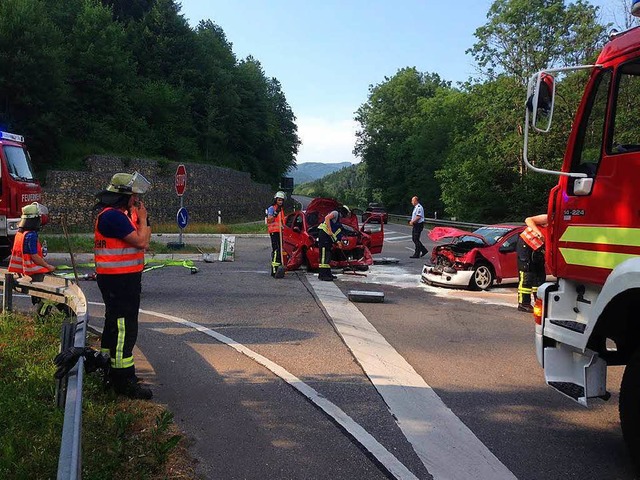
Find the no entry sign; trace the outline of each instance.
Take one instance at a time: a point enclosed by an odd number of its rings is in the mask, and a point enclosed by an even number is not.
[[[186,189],[186,184],[187,178],[186,169],[184,165],[180,164],[177,168],[175,176],[175,189],[178,196],[181,197],[184,193]]]

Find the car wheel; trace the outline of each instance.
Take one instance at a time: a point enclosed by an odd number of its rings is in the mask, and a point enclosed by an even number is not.
[[[638,456],[640,453],[640,347],[631,357],[625,368],[620,389],[619,410],[622,431],[624,439],[632,459],[636,463],[636,467],[640,472],[640,460]]]
[[[483,290],[487,290],[492,286],[494,278],[493,272],[490,265],[485,262],[478,262],[474,267],[473,275],[471,279],[471,285],[474,289]]]

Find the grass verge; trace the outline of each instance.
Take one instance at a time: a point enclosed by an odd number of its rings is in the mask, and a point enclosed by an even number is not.
[[[36,321],[32,318],[16,314],[1,314],[0,320],[0,426],[0,479],[41,479],[56,478],[57,467],[63,421],[63,411],[56,408],[54,401],[54,365],[52,360],[58,351],[61,315]],[[126,480],[178,478],[196,479],[182,437],[173,423],[173,415],[161,406],[150,402],[125,400],[103,390],[100,378],[93,374],[86,376],[84,385],[82,477],[86,480],[98,480],[116,478]]]

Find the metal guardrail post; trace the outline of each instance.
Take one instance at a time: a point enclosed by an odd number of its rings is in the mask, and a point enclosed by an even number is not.
[[[4,273],[4,282],[2,307],[2,311],[5,313],[11,312],[12,310],[13,281],[14,279],[12,273]]]
[[[13,275],[5,269],[0,269],[0,279],[3,289],[3,308],[7,308],[7,302],[11,303],[11,292],[16,286],[19,291],[31,296],[40,298],[67,305],[75,314],[77,320],[66,319],[61,334],[62,349],[71,346],[85,348],[87,330],[88,314],[86,298],[80,288],[64,279],[46,275],[44,282],[31,283],[27,278],[14,279]],[[82,355],[76,365],[69,373],[66,380],[66,394],[60,391],[60,400],[64,400],[64,419],[58,466],[57,480],[76,480],[81,478],[81,440],[84,362]]]
[[[74,346],[74,337],[76,324],[74,318],[65,318],[62,324],[60,342],[61,346],[60,351],[65,351],[66,349]],[[66,395],[67,394],[68,376],[56,380],[56,390],[55,394],[57,407],[62,409],[65,405]]]

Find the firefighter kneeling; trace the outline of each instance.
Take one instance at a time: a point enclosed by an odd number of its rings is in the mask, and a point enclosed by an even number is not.
[[[43,205],[35,202],[22,208],[22,212],[21,219],[18,225],[18,231],[15,237],[10,262],[8,268],[9,271],[23,275],[29,276],[33,282],[41,282],[44,278],[44,274],[55,271],[55,267],[47,263],[44,259],[43,249],[38,237],[38,231],[43,223],[42,219],[48,215],[48,209]]]

